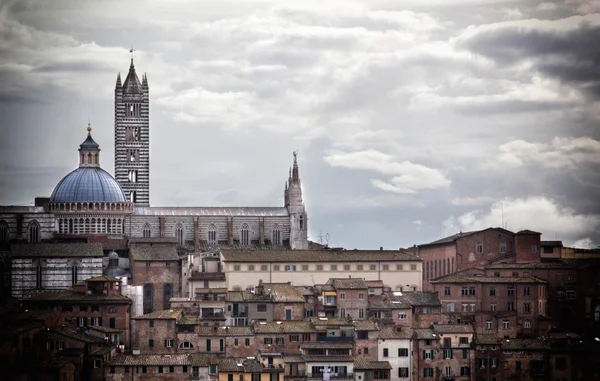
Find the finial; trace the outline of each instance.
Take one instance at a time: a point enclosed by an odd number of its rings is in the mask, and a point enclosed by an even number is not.
[[[89,120],[88,123],[87,129],[88,133],[91,133],[92,127],[91,128],[91,123]]]
[[[131,57],[131,66],[133,67],[134,51],[135,51],[133,47],[133,44],[132,44],[130,49]]]

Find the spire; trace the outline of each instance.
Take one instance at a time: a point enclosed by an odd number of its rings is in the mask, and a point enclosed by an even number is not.
[[[293,154],[294,158],[292,174],[292,179],[294,182],[298,182],[299,180],[299,171],[298,167],[297,158],[298,151],[294,151]]]
[[[91,133],[92,129],[91,124],[89,122],[87,128],[88,134],[86,138],[80,145],[79,151],[80,161],[80,167],[84,166],[88,167],[89,166],[99,167],[99,154],[100,150],[99,146],[93,139]]]
[[[122,86],[120,73],[119,71],[117,78],[116,86],[119,87],[121,87]]]
[[[138,77],[136,73],[135,68],[133,61],[133,55],[131,56],[131,62],[128,74],[123,84],[123,92],[130,94],[139,94],[142,92],[141,89],[142,86]],[[133,48],[129,51],[133,54]]]

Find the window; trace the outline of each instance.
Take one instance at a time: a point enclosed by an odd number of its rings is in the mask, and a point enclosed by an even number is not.
[[[388,271],[389,270],[389,266],[388,264],[384,264],[382,269],[385,271]]]
[[[468,357],[468,349],[462,349],[462,359],[467,359]]]
[[[454,312],[455,312],[455,304],[453,303],[448,303],[447,306],[447,312],[451,313]]]
[[[523,295],[525,296],[529,296],[530,294],[530,288],[529,286],[525,286],[523,289]]]
[[[148,346],[151,348],[155,347],[154,346],[154,341],[153,339],[149,339],[148,342]]]
[[[301,341],[299,339],[299,335],[289,335],[289,341],[292,342],[297,342]]]
[[[278,225],[274,225],[272,232],[272,244],[278,246],[282,245],[281,244],[281,231]]]
[[[555,368],[559,370],[563,370],[567,369],[567,358],[565,357],[556,357],[555,360]]]
[[[351,266],[349,264],[345,264],[344,266],[344,270],[346,271],[350,271],[351,270]]]
[[[452,359],[453,357],[453,350],[451,349],[444,349],[443,356],[444,354],[444,359]]]
[[[31,243],[39,243],[40,239],[40,227],[37,221],[33,220],[35,221],[30,222],[30,223],[28,227],[28,242]]]
[[[206,349],[206,352],[211,352],[212,350],[212,340],[210,339],[206,339],[205,345]]]
[[[332,271],[337,271],[337,265],[335,264],[334,264],[330,265],[331,272]]]
[[[317,271],[322,271],[323,269],[323,265],[317,265],[316,267]]]
[[[525,320],[524,323],[524,328],[529,328],[527,329],[531,328],[531,322],[529,320]]]
[[[526,313],[530,313],[531,309],[531,307],[530,303],[524,303],[523,307],[523,311]]]
[[[187,341],[185,341],[181,343],[179,345],[180,350],[181,349],[193,349],[194,347],[192,343]]]
[[[267,310],[267,305],[264,303],[260,303],[258,304],[257,305],[257,312],[266,312]]]
[[[520,274],[516,271],[513,271],[512,274],[513,277],[518,277],[519,275]]]
[[[434,376],[434,369],[432,368],[423,368],[423,377],[426,378],[433,378]]]
[[[486,323],[486,328],[487,330],[491,330],[492,328],[492,322],[491,320],[487,320]]]
[[[276,337],[275,344],[279,345],[283,345],[284,343],[284,337]]]
[[[415,264],[411,264],[410,266],[410,270],[415,271],[417,270],[417,265]]]
[[[340,293],[340,300],[345,300],[345,293]]]
[[[460,373],[461,377],[463,377],[470,376],[471,372],[470,371],[470,367],[461,367],[460,369]]]
[[[396,270],[398,271],[402,271],[403,269],[403,265],[399,264],[396,265]]]
[[[154,320],[149,320],[149,327],[152,328],[154,327]]]
[[[240,271],[240,267],[241,269],[240,265],[234,265],[233,268],[234,271]]]
[[[500,277],[500,272],[499,271],[495,271],[494,274],[495,277]]]
[[[370,266],[369,264],[369,268],[371,271],[375,271],[377,268],[377,266],[375,264],[371,264]]]
[[[510,296],[514,296],[514,287],[512,286],[510,286],[507,291],[509,297]]]
[[[250,243],[249,232],[249,228],[248,224],[243,224],[241,228],[240,239],[240,241],[241,245],[246,246],[248,246]]]
[[[408,378],[409,376],[409,368],[407,367],[399,367],[398,370],[398,377],[401,378]]]
[[[515,368],[516,370],[520,370],[522,369],[522,365],[521,361],[516,361],[515,364]]]
[[[535,244],[533,244],[531,248],[532,253],[537,253],[537,245]]]
[[[358,295],[358,299],[360,300],[364,300],[364,293],[359,293]]]
[[[60,351],[64,350],[64,341],[57,341],[56,344],[56,349]]]
[[[358,271],[362,271],[363,269],[363,265],[361,264],[357,264],[356,266],[356,270]]]
[[[359,309],[359,319],[364,319],[365,317],[365,310],[363,309]]]
[[[483,243],[481,242],[477,242],[476,245],[476,252],[479,253],[483,253]]]
[[[87,318],[85,317],[79,317],[78,320],[78,326],[81,327],[87,326]]]
[[[566,296],[567,300],[575,300],[576,298],[576,292],[574,288],[567,288],[566,292]]]
[[[508,302],[507,311],[514,311],[514,302]]]
[[[505,330],[510,328],[510,322],[508,320],[504,320],[503,323],[503,329],[505,329]]]
[[[451,378],[452,376],[452,368],[450,367],[446,367],[445,370],[445,374],[446,378]]]
[[[572,274],[567,274],[567,281],[571,282],[574,281],[574,275]]]
[[[213,224],[211,224],[208,229],[207,235],[207,240],[209,244],[216,244],[217,242],[217,230],[215,225]]]
[[[261,271],[268,271],[268,265],[261,265]]]
[[[164,345],[166,348],[170,348],[174,346],[174,340],[172,339],[168,339],[164,340]]]
[[[177,224],[176,229],[176,233],[177,243],[181,246],[185,245],[184,244],[184,229],[182,224]]]
[[[250,346],[250,340],[251,339],[247,338],[245,340],[245,346]]]
[[[495,303],[491,303],[490,306],[490,310],[491,312],[495,312],[496,310],[496,305]]]
[[[97,369],[100,368],[101,368],[102,362],[100,359],[95,359],[93,362],[93,367]]]
[[[444,295],[446,296],[450,296],[451,294],[451,287],[445,287],[444,290]]]
[[[402,312],[399,312],[399,319],[402,320],[406,320],[407,316],[406,313]]]
[[[492,296],[496,296],[496,291],[495,287],[490,287],[489,291],[489,295]]]
[[[264,344],[266,345],[271,344],[273,343],[273,339],[269,337],[265,337],[263,341]]]
[[[109,328],[113,328],[114,330],[116,323],[116,319],[114,318],[109,318]]]
[[[467,287],[462,287],[461,294],[463,296],[468,296],[469,290],[469,288]]]
[[[92,317],[92,326],[102,326],[102,317]]]
[[[9,242],[9,227],[6,221],[2,220],[1,222],[0,220],[0,244]]]
[[[431,359],[429,360],[433,359],[434,353],[434,351],[432,350],[424,350],[423,353],[423,358],[424,360]]]
[[[407,357],[409,356],[408,352],[408,348],[398,348],[398,357]]]
[[[389,352],[388,348],[383,348],[383,357],[389,357]]]
[[[475,287],[469,287],[469,296],[475,296],[476,294],[476,292]]]
[[[502,254],[506,253],[506,244],[507,243],[503,242],[501,244],[500,242],[499,252]]]
[[[296,271],[296,266],[294,265],[285,265],[284,268],[285,271]]]
[[[163,366],[158,366],[158,373],[163,373]]]
[[[468,345],[469,343],[469,338],[467,337],[459,337],[459,344],[464,345]]]

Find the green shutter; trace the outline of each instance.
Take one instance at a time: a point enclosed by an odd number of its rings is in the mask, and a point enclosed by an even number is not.
[[[450,359],[453,359],[453,351],[451,348],[450,353]]]
[[[462,349],[462,357],[463,359],[467,359],[468,355],[467,349]]]
[[[426,350],[423,350],[423,358],[425,361],[426,357]]]

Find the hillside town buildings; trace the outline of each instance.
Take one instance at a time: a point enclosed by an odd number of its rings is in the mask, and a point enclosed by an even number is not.
[[[541,241],[541,234],[530,230],[515,232],[500,228],[463,232],[412,248],[393,250],[348,250],[317,245],[308,240],[308,214],[304,203],[296,153],[285,184],[283,206],[251,207],[157,207],[151,205],[149,91],[147,75],[139,80],[132,61],[125,81],[118,76],[115,91],[115,177],[100,167],[100,146],[93,140],[91,125],[78,151],[79,167],[64,177],[47,198],[37,198],[34,206],[0,206],[0,238],[2,285],[0,372],[6,379],[93,380],[323,381],[506,380],[599,380],[600,373],[594,365],[600,351],[600,252],[565,248],[560,241]]]

